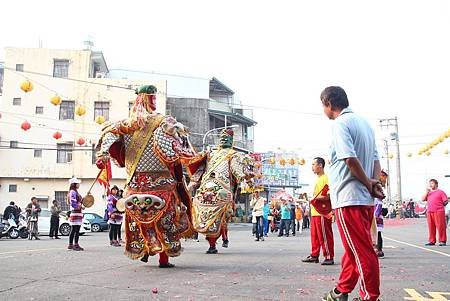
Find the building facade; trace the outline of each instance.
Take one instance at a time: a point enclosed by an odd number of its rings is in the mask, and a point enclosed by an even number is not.
[[[101,115],[108,122],[127,118],[131,104],[135,97],[134,88],[144,84],[153,84],[158,88],[157,103],[157,111],[164,113],[166,109],[166,81],[131,80],[107,78],[108,68],[102,53],[89,50],[69,50],[14,48],[5,48],[5,55],[2,102],[0,106],[1,117],[0,125],[0,211],[11,201],[15,201],[23,209],[33,195],[39,198],[42,207],[48,207],[55,198],[66,209],[65,199],[68,188],[68,181],[73,175],[83,180],[80,191],[83,196],[92,184],[99,171],[95,165],[95,155],[94,146],[98,139],[103,126],[94,121]],[[105,207],[103,199],[104,189],[98,184],[94,184],[92,191],[96,201],[90,212],[102,213]],[[125,173],[122,169],[113,167],[113,183],[120,187],[124,185]],[[27,93],[20,89],[21,82],[28,80],[33,84],[33,89]],[[49,101],[55,94],[61,98],[61,104],[55,106]],[[86,112],[81,116],[77,115],[77,106],[82,106]],[[25,131],[20,126],[26,121],[32,127]],[[54,138],[56,131],[62,135],[58,140]],[[80,137],[85,143],[80,145]]]

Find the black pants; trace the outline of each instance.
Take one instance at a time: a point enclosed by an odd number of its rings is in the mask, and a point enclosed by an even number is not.
[[[76,245],[77,243],[78,245],[79,238],[79,234],[81,226],[82,225],[72,225],[71,228],[71,230],[69,238],[69,244],[73,244],[74,240]]]
[[[256,227],[255,232],[257,240],[258,239],[261,237],[263,237],[263,216],[256,216]]]
[[[114,240],[118,240],[118,237],[121,229],[121,225],[119,224],[110,224],[109,231],[109,237],[110,241]]]
[[[309,228],[309,218],[308,216],[304,216],[303,218],[303,222],[302,229],[304,229]]]
[[[58,237],[59,221],[59,216],[53,216],[52,214],[50,221],[50,228],[49,237]]]
[[[291,219],[290,225],[292,230],[292,234],[295,235],[296,233],[296,226],[295,219]]]
[[[377,250],[382,251],[383,245],[382,235],[381,231],[378,231],[377,247]]]

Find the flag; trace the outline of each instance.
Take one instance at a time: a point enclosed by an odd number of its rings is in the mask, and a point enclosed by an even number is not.
[[[109,193],[109,182],[112,177],[111,166],[111,165],[110,161],[107,161],[105,165],[105,166],[104,170],[103,168],[97,180],[98,181],[100,185],[104,186],[107,190]]]

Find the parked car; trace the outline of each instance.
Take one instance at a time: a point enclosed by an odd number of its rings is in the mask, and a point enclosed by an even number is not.
[[[38,223],[38,227],[39,233],[44,235],[48,235],[50,230],[50,222],[51,214],[50,210],[46,208],[42,208],[39,216]],[[60,214],[60,218],[59,233],[63,236],[68,236],[70,233],[70,225],[66,214]],[[84,235],[86,231],[91,231],[91,225],[88,220],[83,220],[83,225],[80,229],[80,235]]]
[[[89,221],[91,226],[91,232],[98,232],[106,230],[108,230],[108,225],[107,221],[103,220],[105,219],[99,215],[95,213],[84,213],[84,219]]]

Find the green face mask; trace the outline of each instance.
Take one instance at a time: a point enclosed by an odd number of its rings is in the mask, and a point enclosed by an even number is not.
[[[220,141],[219,140],[221,148],[231,148],[233,144],[233,138],[232,136],[222,135],[221,134]]]

